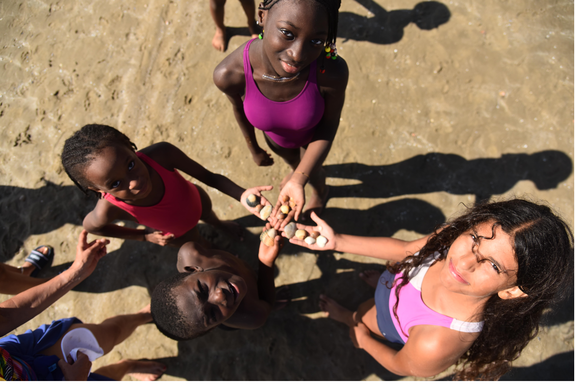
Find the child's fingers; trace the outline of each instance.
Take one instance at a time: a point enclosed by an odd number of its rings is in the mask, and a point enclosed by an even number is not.
[[[79,248],[84,249],[88,247],[87,238],[88,233],[84,228],[79,235],[78,242],[78,247],[81,247]]]

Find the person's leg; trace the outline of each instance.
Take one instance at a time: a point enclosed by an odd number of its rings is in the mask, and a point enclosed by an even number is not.
[[[137,313],[125,315],[121,315],[106,319],[101,324],[73,324],[63,336],[73,329],[80,328],[85,328],[91,331],[105,354],[109,353],[116,345],[122,342],[131,335],[138,326],[151,322],[152,318],[150,311],[150,304]],[[40,352],[45,355],[55,355],[63,360],[61,345],[62,337],[54,345]]]
[[[353,313],[353,318],[356,323],[361,322],[375,335],[380,338],[384,338],[378,326],[377,319],[377,312],[374,299],[372,298],[361,304],[359,306],[356,312]]]
[[[325,171],[321,165],[314,168],[310,175],[309,183],[312,189],[311,196],[307,200],[305,210],[303,213],[305,217],[309,216],[312,211],[315,211],[317,215],[320,215],[326,203],[328,198],[329,188],[326,184],[326,175]]]
[[[23,264],[23,269],[17,268],[0,262],[0,293],[4,294],[15,295],[49,280],[48,278],[41,278],[29,277],[30,273],[36,268],[31,264],[27,262]]]
[[[328,315],[328,317],[340,322],[350,327],[354,326],[355,322],[354,317],[354,313],[346,308],[345,308],[332,299],[324,295],[320,295],[320,307],[323,312]]]
[[[382,271],[372,270],[366,270],[361,272],[360,271],[359,277],[366,283],[373,288],[376,288],[379,281],[381,274],[382,276]]]
[[[204,190],[198,186],[196,186],[200,195],[202,207],[202,214],[200,218],[204,222],[212,225],[217,228],[225,231],[242,239],[244,229],[237,223],[233,221],[224,220],[220,220],[212,209],[212,203],[210,198]]]
[[[242,6],[244,11],[247,18],[247,24],[252,38],[256,38],[261,31],[256,22],[255,17],[256,17],[254,0],[240,0]]]
[[[163,364],[155,361],[147,360],[121,360],[120,362],[102,367],[94,371],[94,373],[107,377],[114,380],[119,381],[127,374],[140,381],[154,381],[160,378],[166,370],[166,366]]]
[[[224,7],[227,0],[210,0],[210,7],[211,15],[216,25],[216,31],[212,41],[212,44],[214,48],[223,53],[226,49],[226,28],[224,24]]]

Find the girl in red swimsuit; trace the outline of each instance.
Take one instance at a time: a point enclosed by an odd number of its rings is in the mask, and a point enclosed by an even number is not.
[[[112,127],[94,124],[85,126],[66,141],[61,157],[64,168],[76,185],[85,192],[91,190],[102,194],[94,210],[85,217],[83,225],[88,232],[103,236],[137,240],[178,247],[189,241],[199,241],[205,245],[209,245],[199,234],[196,225],[199,220],[241,236],[242,228],[236,222],[220,220],[212,209],[211,200],[203,189],[186,180],[179,174],[178,169],[211,187],[215,188],[241,202],[252,213],[259,217],[259,209],[248,207],[246,197],[251,194],[259,196],[261,205],[271,205],[259,192],[271,190],[272,186],[255,187],[245,190],[224,176],[212,173],[190,158],[176,147],[166,142],[156,143],[137,152],[135,146],[128,137]],[[137,221],[150,229],[133,229],[112,224],[117,220]]]
[[[318,214],[325,204],[328,194],[322,163],[328,154],[338,128],[348,80],[348,68],[345,61],[330,50],[335,47],[340,0],[265,0],[258,6],[258,20],[263,29],[260,39],[251,40],[237,49],[220,63],[214,71],[214,81],[217,87],[227,95],[233,107],[233,111],[254,160],[258,166],[271,166],[274,160],[257,142],[254,127],[264,131],[264,138],[271,150],[282,158],[293,170],[282,181],[280,195],[272,215],[276,217],[276,212],[286,197],[293,199],[296,204],[293,214],[287,216],[282,224],[287,224],[293,215],[297,221],[306,201],[303,187],[309,182],[312,188],[312,195],[306,205],[307,212],[315,210]]]

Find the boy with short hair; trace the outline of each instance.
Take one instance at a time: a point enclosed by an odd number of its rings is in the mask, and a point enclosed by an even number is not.
[[[218,326],[228,329],[255,329],[261,327],[266,321],[275,303],[275,291],[273,266],[282,246],[282,238],[276,234],[273,245],[269,247],[260,242],[258,273],[251,269],[246,262],[225,251],[214,249],[206,249],[194,242],[187,242],[179,249],[177,267],[180,273],[161,282],[152,293],[151,312],[158,329],[167,336],[176,340],[189,340],[203,335]]]

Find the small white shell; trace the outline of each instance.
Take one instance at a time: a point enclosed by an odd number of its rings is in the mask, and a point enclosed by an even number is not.
[[[312,237],[309,236],[304,239],[304,240],[307,244],[311,245],[315,243],[316,241],[317,240]]]
[[[260,216],[262,220],[267,220],[270,215],[272,211],[272,206],[270,205],[266,205],[260,212]]]
[[[316,242],[318,246],[323,247],[327,244],[328,240],[323,235],[322,237],[321,235],[316,238]]]

